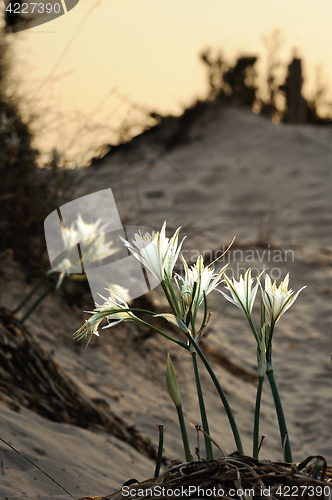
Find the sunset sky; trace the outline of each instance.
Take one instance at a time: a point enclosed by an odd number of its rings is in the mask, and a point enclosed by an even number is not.
[[[133,111],[132,104],[163,112],[179,113],[184,106],[207,93],[206,71],[199,59],[199,52],[208,47],[221,51],[226,60],[231,62],[240,54],[256,54],[260,57],[257,68],[262,80],[266,69],[266,51],[262,39],[277,29],[281,31],[283,42],[280,52],[280,59],[287,64],[295,54],[304,60],[305,93],[314,92],[317,70],[320,66],[322,81],[328,85],[332,80],[332,0],[236,0],[229,2],[222,0],[98,0],[80,0],[78,6],[62,17],[40,26],[10,36],[15,42],[16,58],[23,72],[26,88],[35,95],[37,91],[40,103],[51,108],[50,113],[79,117],[82,113],[109,127],[116,128],[123,117]],[[51,132],[46,144],[52,142],[64,150],[73,125],[65,125]],[[99,138],[106,143],[108,135],[103,132]]]

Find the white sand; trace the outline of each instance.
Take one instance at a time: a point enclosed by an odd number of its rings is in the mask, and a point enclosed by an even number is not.
[[[282,277],[289,271],[293,290],[308,285],[277,325],[274,341],[274,356],[276,375],[286,415],[295,462],[314,454],[323,454],[331,464],[332,458],[330,429],[332,412],[331,361],[331,262],[331,197],[332,127],[276,125],[244,109],[215,107],[211,106],[191,129],[187,141],[165,154],[162,143],[174,124],[135,140],[127,151],[121,150],[87,171],[74,193],[75,197],[111,187],[123,222],[127,225],[146,225],[159,230],[164,220],[168,221],[169,235],[181,224],[183,235],[189,235],[185,245],[187,259],[194,253],[222,248],[235,236],[238,242],[254,242],[271,228],[271,242],[283,250],[291,250],[286,262],[273,262],[267,251],[250,244],[237,254],[232,267],[280,268]],[[54,349],[56,359],[89,396],[103,398],[115,413],[157,443],[156,422],[165,424],[165,454],[170,458],[183,458],[176,414],[166,390],[164,378],[167,351],[171,353],[183,396],[186,422],[200,423],[190,357],[161,337],[153,337],[133,350],[134,327],[129,324],[105,331],[87,350],[73,343],[71,336],[86,317],[78,307],[69,308],[56,293],[44,302],[38,311],[26,323],[47,350]],[[108,494],[132,476],[142,480],[153,475],[155,465],[126,444],[109,435],[50,422],[24,408],[17,414],[0,401],[0,435],[42,467],[76,496]],[[213,313],[208,329],[207,343],[228,354],[234,362],[255,371],[256,345],[243,314],[215,292],[208,297]],[[1,443],[0,499],[66,498],[65,494]],[[251,454],[255,385],[233,376],[222,367],[213,365],[228,396],[241,432],[246,453]],[[227,453],[234,449],[234,442],[225,415],[213,386],[201,367],[211,433]],[[260,458],[281,459],[278,428],[269,387],[267,382],[263,393],[261,431],[266,436]],[[16,264],[3,261],[1,283],[6,289],[2,305],[13,308],[29,289]],[[164,304],[162,292],[158,289],[150,294],[156,302]],[[255,262],[245,262],[250,248],[255,254]],[[194,430],[189,432],[193,451],[196,441]]]

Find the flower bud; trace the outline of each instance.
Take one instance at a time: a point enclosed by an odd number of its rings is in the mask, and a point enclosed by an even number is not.
[[[182,406],[182,402],[180,393],[175,373],[173,365],[171,361],[170,355],[168,353],[167,360],[166,381],[168,390],[171,397],[176,407]]]

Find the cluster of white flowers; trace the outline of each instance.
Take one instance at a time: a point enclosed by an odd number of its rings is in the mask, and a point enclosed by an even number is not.
[[[288,290],[289,273],[277,288],[276,281],[272,284],[270,277],[267,273],[265,279],[265,290],[262,289],[262,301],[270,317],[271,325],[276,323],[280,318],[290,307],[296,299],[299,294],[306,286],[302,287],[297,293],[292,290]],[[226,289],[230,290],[231,297],[220,291],[225,298],[244,311],[247,316],[250,316],[256,296],[258,288],[260,284],[259,280],[263,273],[258,276],[255,286],[252,288],[254,280],[251,276],[251,270],[247,269],[244,280],[241,275],[239,281],[234,280],[229,280],[225,274]]]
[[[199,306],[206,300],[206,296],[216,289],[229,301],[244,311],[252,325],[251,314],[259,286],[262,292],[261,307],[264,307],[270,318],[269,327],[269,334],[273,329],[275,324],[297,298],[303,287],[297,292],[288,289],[289,278],[288,274],[278,288],[275,281],[273,285],[270,278],[266,273],[265,280],[265,291],[259,282],[263,272],[255,279],[250,275],[252,270],[248,269],[244,277],[229,279],[225,273],[228,264],[217,273],[210,266],[204,266],[203,256],[199,256],[196,263],[190,267],[182,255],[181,257],[184,268],[184,277],[173,272],[181,250],[184,239],[179,243],[179,227],[171,238],[166,238],[166,221],[159,232],[146,235],[136,234],[131,243],[121,238],[124,244],[137,259],[150,270],[153,275],[162,282],[166,282],[172,293],[166,297],[172,296],[176,303],[172,302],[174,315],[167,313],[161,316],[179,326],[188,329],[195,339],[196,334],[194,330],[195,326],[191,319],[196,317]],[[102,319],[106,318],[109,322],[104,329],[126,320],[139,320],[134,314],[122,309],[130,309],[120,292],[115,293],[110,290],[110,298],[101,297],[105,302],[101,305],[97,305],[90,318],[78,333],[80,337],[87,332],[97,334],[99,325]],[[67,231],[70,243],[75,244],[78,233],[84,234],[88,240],[97,229],[98,223],[94,226],[85,224],[81,220],[77,226],[77,231],[73,228]],[[108,244],[101,242],[101,249],[91,249],[92,259],[94,254],[92,250],[96,250],[98,258],[110,251]],[[223,282],[230,295],[216,288]],[[254,332],[257,342],[261,337],[261,333]],[[260,332],[266,326],[260,324]],[[172,282],[174,277],[175,291]]]

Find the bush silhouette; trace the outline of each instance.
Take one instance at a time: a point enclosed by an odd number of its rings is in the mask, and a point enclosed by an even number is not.
[[[209,95],[209,99],[219,99],[233,104],[250,106],[251,108],[256,98],[257,88],[255,83],[256,73],[254,67],[257,60],[257,56],[242,56],[238,58],[234,66],[230,66],[223,61],[220,52],[214,59],[210,54],[210,49],[208,49],[201,54],[201,59],[208,68],[208,75],[210,88]]]
[[[19,260],[31,263],[38,263],[37,255],[44,248],[43,233],[43,222],[52,202],[46,176],[37,165],[38,151],[32,146],[33,136],[29,124],[23,118],[20,110],[19,99],[11,89],[11,78],[10,49],[4,33],[0,31],[0,175],[1,179],[0,188],[0,253],[10,248],[14,250],[15,255]]]

